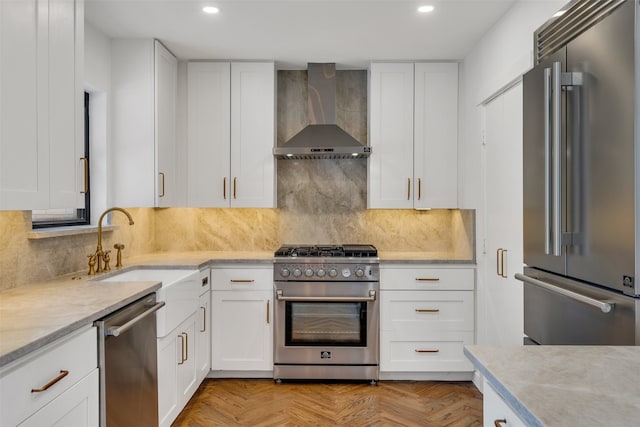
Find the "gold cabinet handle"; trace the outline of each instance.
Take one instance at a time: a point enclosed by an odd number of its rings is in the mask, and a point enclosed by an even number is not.
[[[223,199],[226,200],[227,198],[227,177],[224,177],[223,180]]]
[[[83,191],[80,192],[83,194],[85,194],[89,192],[89,165],[88,158],[86,157],[81,157],[80,160],[83,161],[84,173],[84,186]]]
[[[207,320],[206,311],[206,307],[201,306],[200,308],[201,308],[203,315],[203,326],[200,332],[206,332],[206,318]]]
[[[65,370],[60,370],[60,374],[42,387],[35,389],[31,389],[31,393],[37,393],[44,392],[57,383],[69,374],[69,371]]]
[[[439,349],[415,349],[415,352],[418,353],[438,353],[439,351]]]
[[[502,248],[498,248],[496,251],[496,274],[499,276],[501,276],[500,263],[501,258],[500,254],[502,250]]]
[[[421,200],[421,178],[418,178],[418,200]]]
[[[415,309],[415,312],[420,313],[437,313],[441,310],[437,309]]]
[[[231,279],[230,282],[233,283],[252,283],[256,281],[252,279],[251,279]]]
[[[181,339],[181,359],[179,363],[178,361],[178,365],[180,365],[184,364],[185,360],[186,360],[184,355],[185,353],[185,339],[182,333],[177,336]]]
[[[160,193],[159,197],[164,197],[165,195],[165,174],[161,172],[159,174],[161,178],[161,195]]]
[[[266,318],[267,324],[270,324],[270,300],[267,300],[266,311]]]
[[[407,195],[407,200],[410,200],[411,196],[411,178],[408,178]]]
[[[421,281],[436,282],[440,280],[439,278],[418,278],[414,279],[417,281]]]
[[[501,427],[508,422],[507,421],[506,419],[497,419],[495,420],[494,421],[494,426],[497,427]]]
[[[185,361],[187,361],[189,356],[188,353],[188,333],[184,332],[183,333],[185,336]]]
[[[506,278],[508,277],[505,270],[506,270],[506,259],[505,257],[508,250],[504,249],[502,250],[501,259],[501,277]]]
[[[234,177],[233,192],[233,198],[236,199],[237,197],[237,177]]]

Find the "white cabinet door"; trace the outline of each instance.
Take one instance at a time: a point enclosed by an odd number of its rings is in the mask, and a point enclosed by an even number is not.
[[[148,39],[114,39],[111,44],[112,62],[112,132],[110,158],[111,171],[110,176],[112,204],[127,207],[157,207],[162,200],[162,206],[170,206],[176,190],[175,120],[175,101],[177,90],[177,63],[170,53],[156,41]],[[163,176],[159,173],[164,173],[164,194],[163,191]],[[164,122],[156,124],[156,118]]]
[[[197,339],[196,328],[196,320],[195,314],[178,327],[179,353],[181,360],[178,364],[178,375],[177,379],[178,393],[178,399],[181,404],[181,410],[196,390],[199,384],[196,374],[196,362],[197,356],[195,343]]]
[[[211,294],[208,290],[200,296],[199,305],[199,311],[197,314],[197,323],[196,352],[196,360],[197,378],[199,383],[206,377],[210,370],[211,350]]]
[[[413,208],[412,184],[413,180],[413,149],[414,107],[413,103],[414,91],[414,65],[410,63],[372,63],[370,73],[370,142],[372,153],[368,161],[368,208]]]
[[[458,87],[458,63],[415,63],[415,105],[414,128],[414,172],[413,191],[415,208],[454,208],[458,206],[457,197]]]
[[[182,359],[182,354],[180,344],[177,336],[173,332],[158,340],[158,398],[159,426],[170,426],[173,421],[180,411],[178,399],[177,386],[178,364]]]
[[[179,206],[178,181],[177,172],[176,129],[177,74],[178,70],[176,57],[156,40],[154,44],[155,82],[155,135],[157,155],[157,193],[156,206],[161,207]]]
[[[485,206],[486,230],[485,280],[484,288],[479,290],[479,342],[484,344],[507,345],[521,345],[523,336],[523,297],[522,284],[513,277],[515,273],[521,271],[523,261],[522,188],[522,86],[519,84],[485,106],[485,180],[486,202]]]
[[[83,172],[80,159],[83,141],[83,29],[84,17],[82,0],[0,1],[0,114],[0,209],[41,209],[77,206],[82,200],[80,193],[80,176]]]
[[[231,63],[231,207],[275,208],[275,160],[272,152],[275,140],[275,63]]]
[[[271,321],[272,317],[272,291],[212,291],[213,326],[212,331],[212,370],[241,371],[268,371],[273,369],[273,337]]]
[[[189,62],[188,67],[188,131],[187,154],[188,159],[187,204],[191,207],[228,207],[230,198],[229,189],[230,176],[231,132],[230,106],[231,66],[229,62]]]
[[[196,378],[196,354],[195,350],[196,334],[196,315],[195,313],[165,337],[158,339],[158,400],[159,426],[170,426],[196,390],[199,384]]]
[[[21,427],[46,427],[50,426],[81,427],[99,427],[99,376],[98,369],[94,369],[90,374],[74,385],[59,396],[23,422],[18,425]]]

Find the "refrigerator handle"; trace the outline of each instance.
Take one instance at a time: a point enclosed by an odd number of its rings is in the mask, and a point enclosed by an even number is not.
[[[561,62],[553,62],[552,85],[552,113],[553,121],[552,125],[553,167],[552,176],[553,185],[552,192],[552,221],[553,225],[552,236],[552,251],[554,256],[561,256],[562,240],[562,232],[561,228],[562,224],[561,175],[562,171],[561,142],[562,125],[561,118],[561,77]]]
[[[565,296],[598,309],[604,313],[609,313],[614,307],[616,303],[602,301],[568,290],[534,278],[525,275],[517,272],[514,277],[522,282],[543,288],[548,290]]]
[[[545,112],[544,116],[545,120],[545,143],[544,147],[545,151],[545,187],[545,205],[544,209],[545,219],[545,254],[550,255],[552,251],[551,234],[551,167],[550,163],[551,159],[551,76],[551,68],[544,68],[544,104]]]

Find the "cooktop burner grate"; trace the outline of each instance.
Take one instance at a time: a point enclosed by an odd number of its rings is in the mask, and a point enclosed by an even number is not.
[[[355,244],[346,244],[333,246],[325,245],[322,246],[318,245],[284,245],[275,252],[275,257],[377,257],[377,250],[373,245]]]

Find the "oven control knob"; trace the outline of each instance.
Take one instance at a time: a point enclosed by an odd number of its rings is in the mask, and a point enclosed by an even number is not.
[[[319,277],[324,277],[326,274],[325,270],[321,268],[317,270],[316,275]]]
[[[302,274],[302,272],[300,268],[295,268],[293,271],[293,276],[296,277],[300,277]]]
[[[285,268],[281,268],[280,273],[282,277],[289,277],[291,273],[289,269]]]
[[[348,268],[343,268],[342,271],[342,276],[345,278],[347,278],[351,276],[351,270]]]
[[[338,273],[338,272],[335,268],[331,268],[328,273],[330,277],[334,278],[337,277]]]
[[[355,271],[355,275],[360,278],[364,276],[364,270],[361,268],[357,268]]]
[[[306,277],[312,277],[314,275],[314,271],[310,268],[305,269],[305,273],[304,271]]]

